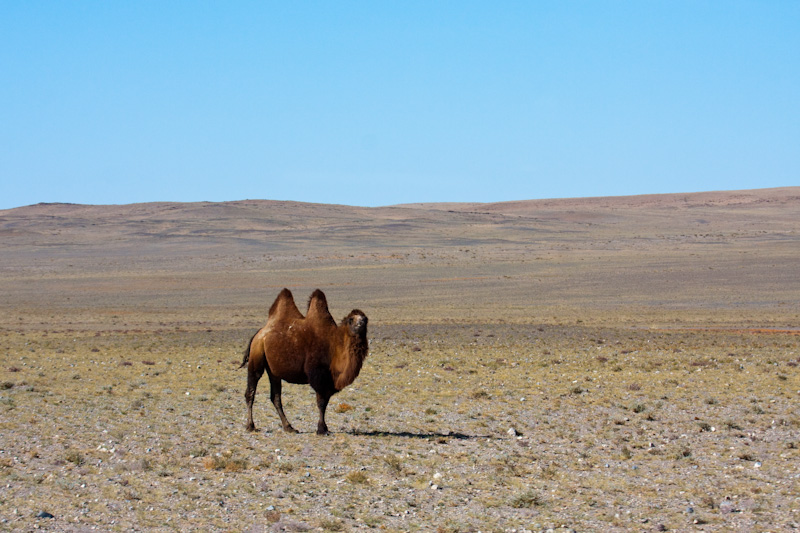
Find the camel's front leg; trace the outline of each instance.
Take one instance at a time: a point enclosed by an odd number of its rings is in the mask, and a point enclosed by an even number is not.
[[[327,425],[325,421],[325,414],[327,406],[329,402],[330,396],[323,395],[318,392],[317,395],[317,402],[319,413],[319,419],[318,423],[317,434],[322,435],[326,435],[329,433]]]

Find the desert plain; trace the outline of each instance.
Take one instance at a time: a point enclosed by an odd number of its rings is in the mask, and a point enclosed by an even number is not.
[[[257,200],[105,206],[43,204],[0,211],[0,531],[340,531],[363,530],[460,532],[583,531],[792,531],[800,526],[800,187],[746,191],[471,204],[420,204],[373,208]],[[359,378],[331,401],[327,416],[332,435],[317,437],[315,397],[308,386],[284,385],[283,405],[298,434],[283,434],[263,379],[254,405],[257,432],[245,432],[245,370],[238,370],[247,339],[265,322],[270,303],[284,286],[292,290],[301,310],[313,288],[323,289],[336,319],[359,307],[369,316],[370,351]]]

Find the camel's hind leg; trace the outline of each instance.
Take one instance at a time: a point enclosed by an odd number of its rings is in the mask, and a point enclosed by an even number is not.
[[[263,368],[252,368],[252,366],[248,368],[248,381],[245,396],[247,407],[248,420],[245,428],[249,431],[254,431],[256,430],[253,419],[253,408],[254,400],[258,383],[263,374]]]
[[[270,396],[272,402],[281,420],[283,431],[291,433],[297,433],[297,431],[292,427],[284,413],[281,398],[281,392],[282,386],[281,379],[275,376],[267,369],[271,387]]]

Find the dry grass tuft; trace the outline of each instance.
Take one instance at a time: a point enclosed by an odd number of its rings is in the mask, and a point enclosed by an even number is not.
[[[544,505],[544,499],[537,492],[529,491],[516,496],[512,499],[510,504],[512,508],[519,509],[535,507]]]
[[[356,484],[368,484],[369,480],[367,476],[361,471],[354,471],[346,474],[346,480],[351,483]]]
[[[389,455],[383,457],[383,461],[387,466],[392,473],[396,474],[402,474],[403,468],[401,459],[395,455]]]
[[[333,531],[335,532],[340,531],[344,531],[347,529],[343,521],[338,519],[324,519],[320,521],[320,528],[324,531]]]
[[[241,472],[247,469],[247,461],[243,459],[235,459],[231,457],[226,457],[219,455],[215,455],[213,456],[207,456],[202,459],[203,467],[207,470],[211,470],[229,472]]]
[[[335,412],[340,413],[345,413],[353,410],[355,408],[351,405],[346,403],[340,403],[334,408]]]
[[[64,458],[65,460],[77,466],[83,465],[86,461],[85,456],[80,452],[76,450],[69,450],[65,453]]]

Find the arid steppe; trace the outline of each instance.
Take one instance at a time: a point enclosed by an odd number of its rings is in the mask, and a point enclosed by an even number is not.
[[[800,526],[800,187],[748,191],[473,204],[420,204],[375,208],[253,200],[222,203],[163,203],[108,206],[45,204],[0,211],[0,530],[105,531],[346,531],[365,528],[392,531],[789,531]],[[246,340],[265,322],[270,304],[283,286],[292,289],[301,309],[312,289],[322,288],[337,319],[358,307],[369,316],[370,353],[356,382],[332,399],[328,414],[329,436],[317,437],[315,399],[309,386],[284,385],[283,405],[298,434],[283,434],[264,379],[255,400],[256,433],[245,432],[245,370],[238,370]]]

